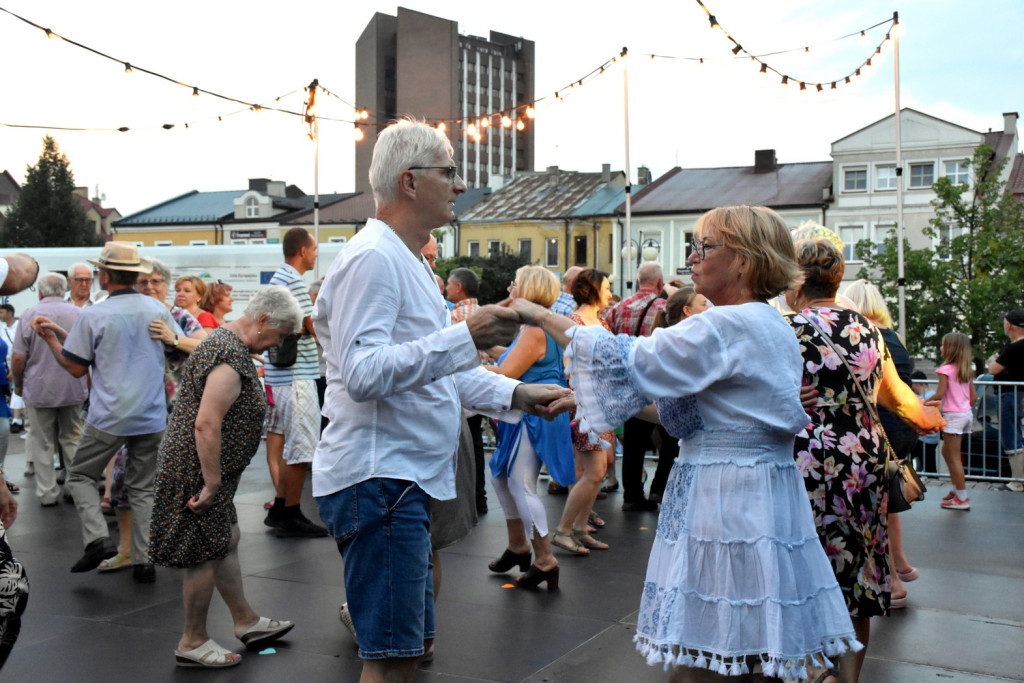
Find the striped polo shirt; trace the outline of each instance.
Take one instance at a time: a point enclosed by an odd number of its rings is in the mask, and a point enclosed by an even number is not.
[[[306,379],[315,380],[320,377],[315,338],[311,335],[303,335],[298,342],[298,351],[296,363],[288,368],[278,368],[268,363],[265,367],[265,384],[272,386],[290,385],[294,380]],[[309,288],[299,272],[289,264],[283,263],[268,283],[272,285],[286,286],[296,299],[305,316],[312,316],[313,307],[309,294]]]

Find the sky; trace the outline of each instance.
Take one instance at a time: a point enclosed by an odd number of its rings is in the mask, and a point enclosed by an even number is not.
[[[619,170],[626,166],[625,79],[622,61],[566,96],[566,87],[627,47],[629,166],[646,165],[656,178],[673,168],[753,165],[754,150],[774,148],[780,163],[829,160],[831,143],[895,111],[893,40],[852,85],[800,92],[793,80],[829,83],[855,70],[884,38],[886,27],[858,33],[900,11],[900,104],[978,131],[1001,130],[1004,112],[1024,111],[1024,1],[998,0],[968,3],[945,0],[826,2],[819,0],[704,0],[723,28],[754,55],[794,50],[762,59],[792,78],[788,87],[746,58],[734,58],[726,34],[713,28],[696,0],[642,0],[633,3],[536,1],[460,3],[406,0],[401,6],[459,22],[460,33],[487,37],[491,29],[535,41],[536,49],[535,89],[539,102],[535,122],[536,170],[555,165],[568,170],[599,171],[604,162]],[[175,85],[82,50],[0,11],[0,63],[5,64],[0,99],[0,165],[20,183],[41,152],[43,136],[49,132],[67,156],[77,184],[105,196],[104,205],[127,215],[188,192],[245,189],[249,178],[279,179],[313,194],[316,176],[315,149],[299,117],[247,108]],[[342,99],[321,96],[318,111],[322,118],[353,119],[355,42],[374,12],[395,14],[397,2],[185,0],[161,4],[122,0],[0,0],[0,7],[96,50],[194,86],[249,102],[301,111],[305,86],[314,79]],[[349,192],[354,190],[354,144],[351,123],[320,121],[319,192]],[[9,124],[108,129],[129,126],[130,132],[45,130],[13,127]]]

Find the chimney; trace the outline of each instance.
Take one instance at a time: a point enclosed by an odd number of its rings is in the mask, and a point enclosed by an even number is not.
[[[1003,114],[1004,120],[1004,133],[1012,135],[1016,135],[1016,130],[1018,118],[1018,112],[1008,112]]]
[[[602,164],[602,182],[610,182],[611,178],[611,165],[607,163]]]
[[[548,166],[546,170],[547,174],[550,175],[557,175],[559,171],[559,169],[557,165],[552,165],[554,166]]]
[[[73,195],[86,199],[89,199],[89,192],[87,187],[75,187],[73,190]]]
[[[284,181],[271,181],[267,183],[266,195],[273,197],[286,197],[286,186]]]
[[[547,166],[547,174],[551,184],[557,187],[559,183],[559,169],[557,165],[552,166]]]
[[[755,173],[763,173],[776,170],[777,164],[776,154],[774,149],[768,149],[764,150],[755,150],[755,165],[754,169]]]
[[[652,180],[651,172],[649,168],[645,166],[640,166],[637,171],[638,185],[645,186],[650,184]]]
[[[271,180],[263,178],[253,178],[249,180],[249,191],[256,191],[262,194],[267,194],[267,187]]]

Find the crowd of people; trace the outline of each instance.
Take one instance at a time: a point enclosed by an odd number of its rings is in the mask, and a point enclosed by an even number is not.
[[[38,280],[40,303],[24,312],[15,331],[13,308],[0,306],[10,342],[11,403],[0,401],[0,442],[21,423],[28,426],[26,469],[42,507],[57,506],[62,497],[59,469],[67,469],[65,492],[80,516],[84,551],[72,572],[131,570],[140,584],[156,581],[154,564],[183,569],[184,628],[174,653],[178,666],[217,668],[238,665],[242,657],[211,638],[206,621],[215,588],[231,611],[235,636],[247,647],[261,647],[289,633],[293,621],[261,616],[244,597],[234,493],[264,437],[273,496],[264,521],[278,536],[333,537],[342,559],[346,596],[339,615],[358,645],[363,681],[408,681],[435,650],[434,606],[441,588],[441,549],[464,537],[487,508],[487,476],[506,520],[507,544],[488,566],[495,573],[517,570],[520,588],[560,588],[559,560],[607,552],[597,501],[622,487],[622,513],[659,513],[633,640],[648,664],[665,667],[673,681],[752,680],[858,681],[869,642],[870,619],[907,605],[906,583],[919,577],[903,551],[900,518],[887,508],[890,461],[907,457],[920,437],[943,432],[942,452],[954,487],[940,504],[949,510],[969,510],[959,447],[975,402],[969,338],[955,331],[943,337],[937,389],[928,400],[914,392],[911,359],[876,286],[859,280],[840,294],[845,268],[839,238],[820,226],[792,232],[775,212],[762,207],[722,207],[699,218],[689,254],[692,285],[666,281],[658,263],[640,265],[635,294],[615,303],[606,272],[571,267],[560,280],[545,266],[520,267],[501,304],[479,304],[480,276],[464,267],[437,277],[434,229],[452,219],[456,198],[466,190],[443,132],[406,119],[380,133],[369,172],[377,210],[312,288],[303,277],[317,262],[317,242],[301,227],[282,236],[283,264],[240,312],[234,312],[231,284],[174,275],[127,243],[109,242],[95,261],[68,266],[68,274],[32,272],[31,257],[7,256],[3,292]],[[11,577],[0,600],[0,665],[15,641],[28,581],[1,533],[16,517],[15,483],[0,487],[0,562]],[[1004,322],[1010,342],[988,367],[998,381],[1024,381],[1024,311],[1009,311]],[[1024,474],[1018,391],[1002,392],[1003,444],[1016,477]],[[537,490],[542,471],[567,495],[560,518],[551,524]],[[300,500],[308,469],[322,526],[303,515]],[[497,445],[487,460],[481,432],[496,420]],[[645,454],[657,451],[657,466],[645,493]],[[114,545],[104,516],[116,514],[121,543]],[[90,292],[94,275],[106,297],[100,305]]]

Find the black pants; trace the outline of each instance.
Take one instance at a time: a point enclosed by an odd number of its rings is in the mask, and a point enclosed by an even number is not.
[[[482,432],[482,421],[485,416],[477,414],[467,418],[468,423],[473,444],[474,456],[476,467],[476,479],[475,486],[476,500],[478,504],[486,502],[486,491],[485,487],[486,475],[486,467],[484,459],[484,452]]]
[[[631,418],[624,424],[622,471],[620,479],[623,487],[623,503],[634,503],[645,499],[642,478],[645,453],[653,446],[652,437],[656,431],[660,438],[658,465],[650,489],[652,494],[663,495],[672,465],[679,452],[678,440],[668,434],[662,426],[637,418]]]

